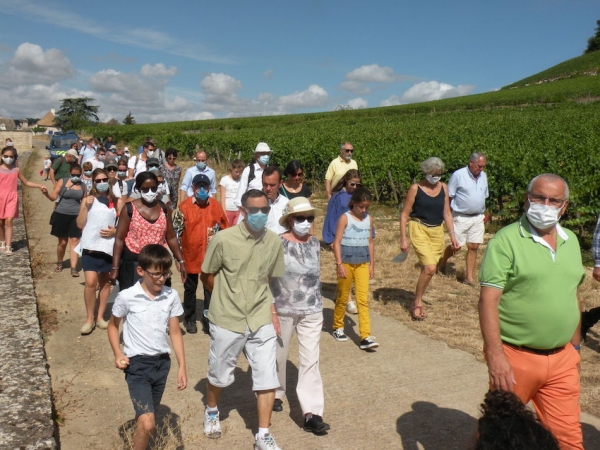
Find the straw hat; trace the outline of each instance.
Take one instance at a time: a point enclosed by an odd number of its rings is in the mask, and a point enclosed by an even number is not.
[[[312,207],[308,199],[304,197],[296,197],[290,200],[283,211],[283,215],[279,220],[279,224],[284,227],[288,227],[287,223],[287,219],[290,215],[295,214],[306,213],[317,217],[322,215],[322,210],[317,208]]]

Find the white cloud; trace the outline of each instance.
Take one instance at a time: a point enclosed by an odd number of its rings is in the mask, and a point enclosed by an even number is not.
[[[347,104],[353,109],[361,109],[369,107],[368,106],[368,101],[362,98],[357,98],[350,100]]]
[[[416,81],[417,77],[395,73],[392,67],[382,67],[377,64],[364,65],[353,70],[345,75],[345,81],[340,84],[339,89],[349,91],[359,95],[369,94],[372,90],[366,83],[376,83],[385,84],[409,81]]]
[[[168,70],[163,63],[159,63],[154,65],[146,64],[142,67],[140,74],[144,77],[150,78],[157,77],[172,77],[176,75],[178,70],[176,66],[171,66]]]
[[[381,101],[379,106],[385,107],[386,106],[391,106],[398,105],[402,104],[401,99],[398,95],[393,95],[386,99],[382,101]]]
[[[282,106],[287,106],[305,108],[320,106],[324,106],[328,99],[328,94],[324,89],[317,85],[312,84],[308,88],[308,89],[288,95],[280,97],[279,101]]]
[[[73,77],[76,73],[69,59],[59,49],[49,49],[45,51],[38,45],[26,42],[19,45],[11,59],[0,67],[0,85],[5,86],[14,86],[28,84],[52,84]]]
[[[455,87],[445,83],[440,83],[436,81],[431,81],[429,82],[422,82],[415,85],[410,88],[404,93],[400,99],[401,103],[412,103],[423,102],[442,99],[462,96],[470,94],[474,89],[474,85],[460,85]]]

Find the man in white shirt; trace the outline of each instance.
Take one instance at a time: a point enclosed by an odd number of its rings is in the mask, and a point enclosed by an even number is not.
[[[86,145],[82,146],[79,152],[80,158],[80,165],[88,161],[93,159],[96,153],[96,147],[94,138],[90,138]]]
[[[104,168],[104,162],[106,158],[106,150],[102,147],[100,147],[96,152],[95,157],[88,161],[90,161],[94,170],[98,168]]]
[[[201,174],[206,175],[210,181],[210,190],[209,194],[212,198],[216,193],[216,175],[214,170],[207,166],[208,157],[205,151],[202,150],[197,152],[194,159],[195,165],[187,169],[184,175],[180,190],[180,203],[184,201],[187,198],[193,196],[194,192],[192,182],[195,176]]]
[[[448,194],[451,200],[451,206],[453,217],[455,237],[461,246],[467,245],[465,284],[475,286],[473,274],[476,262],[479,244],[483,243],[484,233],[485,203],[486,199],[489,195],[487,177],[484,171],[487,161],[486,157],[483,153],[475,152],[470,157],[468,165],[458,170],[453,173],[448,184]],[[439,263],[440,272],[445,273],[447,260],[460,250],[448,245]]]
[[[289,230],[279,224],[279,219],[283,216],[283,211],[290,199],[280,194],[280,188],[282,184],[282,172],[278,167],[272,166],[267,166],[262,173],[262,177],[263,191],[267,196],[271,208],[268,216],[266,228],[274,232],[279,235]]]
[[[259,142],[254,151],[254,162],[245,168],[242,173],[236,198],[235,198],[234,203],[240,210],[242,213],[242,206],[241,199],[244,193],[252,189],[262,190],[262,172],[269,163],[272,151],[265,142]]]

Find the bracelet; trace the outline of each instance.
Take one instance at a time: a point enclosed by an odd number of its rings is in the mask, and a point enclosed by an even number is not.
[[[573,347],[576,351],[580,351],[581,350],[581,346],[580,344],[578,345],[573,345]]]
[[[339,262],[341,263],[336,263],[336,266],[339,266],[343,264],[344,263]]]
[[[454,231],[450,231],[449,234],[455,234],[455,232]]]
[[[117,270],[120,268],[118,267],[111,267],[111,270]]]
[[[277,313],[277,311],[272,311],[271,313],[272,315],[276,315]]]
[[[186,261],[184,260],[178,260],[177,262],[180,264],[184,263]]]

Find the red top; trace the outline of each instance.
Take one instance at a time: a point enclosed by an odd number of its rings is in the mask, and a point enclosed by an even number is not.
[[[130,221],[129,230],[125,239],[125,243],[128,249],[135,254],[139,254],[141,250],[145,245],[152,244],[159,244],[166,247],[167,245],[166,239],[167,223],[167,219],[165,214],[161,207],[158,219],[153,223],[150,222],[141,215],[132,202],[132,216]]]

